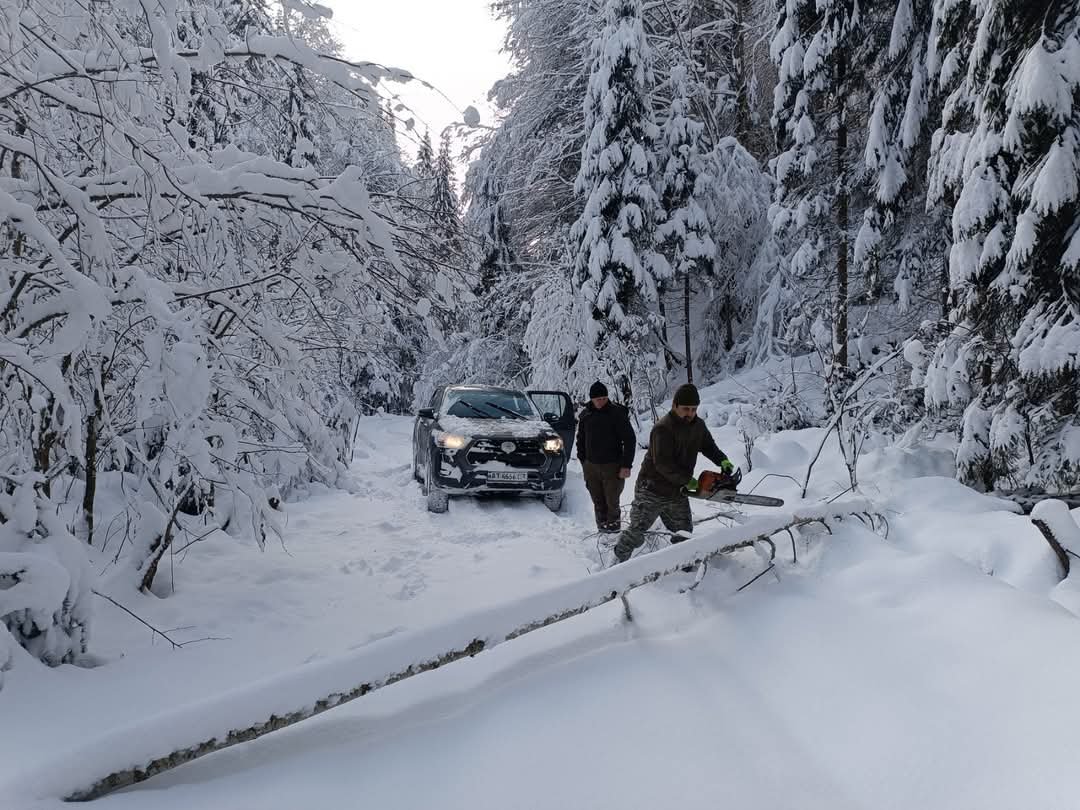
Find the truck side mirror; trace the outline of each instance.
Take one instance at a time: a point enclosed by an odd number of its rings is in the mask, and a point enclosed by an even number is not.
[[[434,419],[436,418],[434,410],[430,408],[422,408],[418,410],[418,417],[422,419]]]

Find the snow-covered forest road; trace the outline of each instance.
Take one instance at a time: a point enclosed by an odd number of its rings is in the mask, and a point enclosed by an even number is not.
[[[1080,420],[1080,0],[687,2],[543,0],[366,3],[187,0],[152,3],[15,0],[0,12],[0,810],[56,810],[66,797],[143,810],[630,808],[1080,809],[1080,566]],[[656,531],[633,560],[606,569],[580,467],[544,437],[542,474],[567,472],[565,507],[554,514],[540,500],[452,500],[423,495],[413,476],[410,413],[431,421],[433,446],[470,456],[471,421],[513,418],[514,457],[534,414],[446,393],[474,383],[626,407],[642,445],[667,409],[695,408],[717,442],[696,468],[739,466],[741,491],[785,500],[770,513],[695,502],[696,536],[675,549]],[[652,463],[674,487],[694,481],[687,450],[700,425],[656,432]],[[592,420],[591,461],[629,465],[621,410]],[[482,463],[485,482],[521,479],[506,455]],[[567,428],[570,409],[536,400],[544,428]],[[474,74],[496,31],[501,75]],[[630,511],[640,451],[620,507]],[[438,101],[445,114],[427,114],[416,93]],[[495,27],[468,24],[468,5]]]
[[[699,590],[682,596],[671,582],[633,592],[635,623],[624,623],[617,603],[377,693],[286,731],[225,751],[99,801],[106,808],[385,808],[716,807],[719,803],[746,808],[1075,807],[1078,712],[1063,699],[1080,673],[1080,621],[1052,600],[1065,601],[1047,547],[1024,519],[942,477],[902,479],[904,452],[890,447],[867,456],[867,474],[893,524],[888,542],[860,526],[846,525],[805,545],[798,567],[785,557],[777,571],[735,593],[762,565],[752,551],[713,567]],[[466,611],[486,609],[586,574],[596,559],[588,501],[575,468],[564,514],[552,515],[537,501],[453,501],[449,515],[428,515],[409,468],[410,419],[377,416],[363,422],[352,493],[327,492],[290,506],[286,542],[261,553],[234,538],[212,537],[173,560],[176,593],[166,599],[111,593],[178,641],[214,637],[175,651],[108,603],[98,604],[98,651],[109,663],[90,671],[17,666],[0,698],[0,717],[19,733],[0,735],[0,786],[62,754],[50,742],[63,737],[79,748],[108,731],[399,632],[432,627]],[[756,452],[759,471],[785,469],[804,455],[816,432],[772,436]],[[733,428],[713,427],[720,444],[735,448]],[[833,486],[826,456],[821,486]],[[791,498],[790,481],[771,490]]]

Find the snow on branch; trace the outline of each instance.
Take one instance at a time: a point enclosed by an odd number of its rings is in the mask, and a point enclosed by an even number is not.
[[[97,476],[124,475],[129,538],[121,562],[134,582],[154,590],[156,564],[191,517],[212,521],[230,533],[250,533],[260,545],[280,527],[284,499],[314,484],[345,484],[358,413],[408,404],[417,360],[466,280],[464,258],[447,259],[408,189],[417,177],[402,161],[379,84],[412,79],[406,71],[341,58],[318,5],[299,1],[283,18],[229,4],[120,2],[107,13],[71,0],[27,0],[17,13],[0,16],[0,309],[0,551],[35,556],[46,562],[61,549],[85,560],[83,548],[55,521],[76,481],[84,495],[74,525],[80,541],[93,546]],[[85,633],[82,595],[70,616],[54,610],[45,626],[15,627],[27,614],[0,613],[13,637],[26,648],[56,629],[71,639],[40,657],[53,663],[79,653]],[[30,589],[52,605],[50,581],[33,566],[20,575],[19,599]],[[432,301],[430,317],[415,310],[417,300]],[[78,560],[63,563],[77,584]],[[38,519],[13,520],[17,508]]]

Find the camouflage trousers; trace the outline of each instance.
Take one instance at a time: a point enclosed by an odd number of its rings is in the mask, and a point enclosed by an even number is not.
[[[621,561],[628,559],[632,552],[644,543],[644,533],[649,530],[658,517],[669,532],[692,531],[693,526],[690,506],[688,497],[678,492],[671,495],[662,495],[645,488],[637,487],[635,494],[627,528],[622,532],[614,550],[616,558]],[[681,542],[681,539],[673,539],[672,542]]]

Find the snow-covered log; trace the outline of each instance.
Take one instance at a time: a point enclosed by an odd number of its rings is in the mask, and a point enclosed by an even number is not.
[[[1080,527],[1070,513],[1070,504],[1058,499],[1047,499],[1039,501],[1030,511],[1032,523],[1039,529],[1057,556],[1063,570],[1063,579],[1070,574],[1070,556],[1080,554]]]
[[[1009,500],[1017,504],[1025,514],[1033,514],[1036,507],[1041,503],[1049,499],[1061,502],[1070,508],[1080,508],[1080,490],[1060,493],[1049,493],[1044,490],[1032,488],[1007,491],[996,491],[992,493],[995,497]]]
[[[75,801],[93,799],[221,749],[258,738],[405,679],[479,653],[530,632],[580,614],[625,595],[629,591],[714,556],[764,540],[777,533],[806,524],[871,513],[872,507],[864,499],[852,499],[832,504],[809,505],[773,516],[758,517],[738,526],[722,528],[566,584],[518,600],[464,616],[435,627],[379,640],[345,656],[308,665],[244,688],[153,716],[103,737],[5,788],[10,795],[40,798],[61,797]]]

